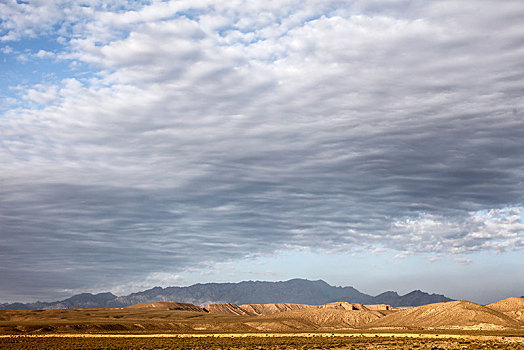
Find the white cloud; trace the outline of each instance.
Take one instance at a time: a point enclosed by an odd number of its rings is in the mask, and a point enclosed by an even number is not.
[[[2,205],[10,210],[1,220],[20,237],[6,243],[23,266],[24,253],[38,241],[46,248],[35,248],[33,259],[45,260],[58,254],[43,238],[42,230],[69,249],[72,266],[102,267],[85,249],[96,235],[95,253],[109,246],[122,260],[111,263],[136,265],[137,256],[128,256],[127,249],[151,262],[142,271],[153,274],[174,259],[181,270],[192,264],[195,249],[205,252],[214,261],[296,246],[326,249],[373,249],[377,246],[396,249],[400,257],[415,252],[461,256],[473,251],[523,249],[523,227],[518,218],[522,197],[523,170],[522,75],[524,23],[516,19],[524,9],[519,2],[434,2],[420,5],[405,1],[386,2],[291,1],[278,2],[154,1],[144,6],[123,2],[86,2],[87,8],[70,2],[40,2],[21,6],[12,1],[0,5],[2,41],[57,33],[65,49],[55,57],[79,69],[85,65],[96,73],[68,79],[55,86],[47,83],[25,88],[20,96],[40,106],[6,111],[0,120],[2,143]],[[36,56],[52,57],[49,51],[39,47]]]
[[[506,249],[522,249],[524,245],[524,222],[522,218],[523,208],[519,207],[494,209],[483,212],[472,213],[465,217],[452,218],[427,214],[422,214],[418,217],[397,221],[392,224],[392,230],[395,244],[404,248],[410,248],[410,251],[429,252],[445,252],[451,254],[461,254],[475,251],[490,250],[502,251]]]
[[[13,48],[7,45],[5,46],[1,48],[0,47],[0,52],[5,53],[3,54],[8,54],[12,52],[13,52]]]
[[[49,30],[54,24],[63,19],[64,14],[60,8],[60,1],[34,1],[30,3],[19,3],[15,0],[9,0],[0,3],[0,18],[1,22],[0,29],[4,32],[0,37],[0,41],[11,41],[19,39],[22,37],[35,37],[39,34],[40,30]]]
[[[56,101],[59,97],[58,92],[58,87],[53,85],[37,84],[31,88],[23,90],[22,99],[33,102],[42,105]]]
[[[459,263],[461,264],[468,265],[472,263],[472,259],[463,257],[455,257],[454,260]]]
[[[16,59],[20,62],[25,63],[29,61],[29,58],[27,54],[20,54],[16,56]]]
[[[35,55],[36,57],[41,58],[51,58],[55,57],[55,53],[53,52],[48,51],[44,50],[39,50]]]

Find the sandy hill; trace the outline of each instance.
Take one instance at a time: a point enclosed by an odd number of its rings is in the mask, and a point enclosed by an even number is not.
[[[331,302],[333,303],[323,304],[325,305],[320,305],[319,308],[324,309],[330,309],[347,310],[345,311],[354,310],[369,310],[364,305],[359,303],[339,302]]]
[[[204,308],[194,305],[190,303],[165,302],[164,302],[154,302],[150,303],[146,303],[138,304],[126,307],[126,309],[146,309],[167,310],[190,311],[201,312],[205,312]]]
[[[239,307],[244,310],[247,314],[260,316],[265,315],[271,315],[277,313],[293,310],[297,310],[309,308],[313,306],[303,304],[281,303],[271,303],[269,304],[248,304],[240,305]]]
[[[232,303],[218,303],[216,304],[211,304],[205,307],[204,310],[210,313],[223,314],[238,315],[247,316],[252,315],[237,305]]]
[[[327,309],[311,308],[306,309],[292,310],[261,317],[254,321],[247,323],[250,326],[262,330],[269,330],[280,327],[288,327],[288,329],[278,329],[276,330],[305,329],[317,329],[321,330],[330,329],[354,329],[364,324],[383,317],[385,313],[380,311],[358,310]]]
[[[301,304],[276,303],[264,304],[250,304],[238,305],[231,303],[219,303],[217,304],[211,304],[205,307],[204,310],[211,313],[227,314],[236,315],[257,316],[268,315],[291,310],[296,310],[314,307],[309,305]]]
[[[524,297],[511,297],[485,306],[489,308],[505,314],[510,317],[518,320],[524,322]]]
[[[314,309],[333,309],[349,311],[362,310],[374,310],[378,311],[385,310],[391,310],[390,306],[385,304],[371,305],[365,305],[357,303],[341,302],[335,302],[322,305],[309,305],[303,304],[281,303],[257,304],[250,304],[238,305],[231,303],[212,304],[204,308],[204,310],[211,313],[215,313],[237,315],[260,316],[270,315],[293,310]]]
[[[330,303],[318,306],[319,308],[330,309],[353,310],[374,310],[378,311],[385,310],[391,310],[391,306],[384,304],[365,305],[359,303],[339,302]]]
[[[460,301],[431,304],[403,310],[369,310],[369,306],[349,303],[332,303],[321,306],[311,306],[300,304],[247,304],[239,306],[235,304],[212,304],[204,308],[186,303],[165,302],[141,304],[130,307],[48,310],[12,310],[0,311],[0,333],[62,332],[151,331],[159,332],[164,331],[189,332],[196,331],[222,332],[273,331],[327,331],[356,329],[369,330],[386,329],[445,329],[478,330],[518,329],[524,332],[524,322],[511,318],[522,315],[523,298],[510,298],[490,305],[491,308],[465,301]]]
[[[515,328],[519,328],[519,322],[504,314],[495,310],[467,301],[453,301],[449,302],[432,304],[417,307],[392,313],[383,318],[372,322],[365,327],[368,328],[407,328],[411,329],[451,328],[474,329],[492,329]]]

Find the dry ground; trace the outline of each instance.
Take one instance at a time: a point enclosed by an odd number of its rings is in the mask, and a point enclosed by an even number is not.
[[[524,307],[523,298],[501,301],[491,308],[463,301],[434,304],[399,311],[383,310],[350,310],[334,308],[315,308],[297,309],[288,306],[286,311],[257,316],[211,313],[189,304],[171,303],[155,303],[125,308],[105,309],[36,310],[20,311],[0,311],[0,349],[244,349],[478,349],[524,349],[524,324],[521,318]]]
[[[523,338],[492,336],[444,335],[412,335],[401,334],[391,335],[367,334],[363,335],[335,334],[259,334],[255,335],[239,334],[203,335],[172,335],[101,335],[37,336],[0,336],[0,348],[5,349],[138,349],[146,350],[153,349],[322,349],[446,349],[512,349],[519,350],[524,349],[524,343]]]

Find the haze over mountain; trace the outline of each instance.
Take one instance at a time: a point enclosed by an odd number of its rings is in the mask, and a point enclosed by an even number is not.
[[[363,293],[352,287],[332,286],[321,280],[313,281],[301,279],[294,279],[286,281],[277,282],[255,281],[245,281],[237,283],[213,283],[197,284],[186,287],[169,287],[165,288],[157,287],[125,296],[116,296],[111,293],[102,293],[94,295],[89,293],[83,293],[61,301],[51,302],[22,303],[0,304],[0,309],[57,309],[122,307],[138,304],[156,302],[178,302],[191,303],[197,305],[207,305],[217,303],[252,304],[287,303],[318,305],[338,301],[367,304],[388,304],[392,306],[416,306],[439,302],[450,301],[446,296],[435,294],[430,294],[417,290],[401,296],[394,292],[387,292],[374,296]]]

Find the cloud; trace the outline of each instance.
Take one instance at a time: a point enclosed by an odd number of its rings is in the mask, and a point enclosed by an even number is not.
[[[11,41],[20,39],[22,37],[36,37],[41,31],[46,32],[50,30],[56,23],[63,19],[65,13],[60,8],[60,1],[36,1],[29,3],[19,2],[14,0],[3,1],[0,5],[0,18],[1,22],[0,29],[0,41]]]
[[[22,99],[33,102],[41,105],[52,102],[58,98],[58,88],[52,84],[51,86],[40,84],[38,84],[28,89],[24,89]]]
[[[51,52],[43,50],[39,50],[36,54],[35,56],[39,58],[52,58],[56,55],[52,52]]]
[[[411,249],[408,251],[443,252],[451,254],[460,254],[475,251],[489,250],[502,251],[509,249],[521,250],[524,246],[524,238],[522,234],[524,230],[524,223],[522,219],[523,208],[506,208],[504,209],[493,209],[483,213],[473,213],[468,216],[462,216],[454,218],[437,217],[433,215],[423,214],[416,218],[410,218],[393,223],[391,231],[393,235],[392,240],[401,247]]]
[[[467,258],[463,257],[457,257],[456,256],[455,261],[461,264],[467,265],[471,264],[472,260],[472,259]]]
[[[82,6],[55,3],[19,6],[12,2],[1,5],[14,17],[2,23],[3,41],[48,34],[57,24],[66,49],[54,56],[65,63],[86,65],[97,74],[63,80],[59,86],[31,86],[21,95],[42,105],[37,108],[7,110],[0,121],[2,170],[0,205],[3,246],[1,280],[11,280],[4,295],[13,295],[41,280],[42,296],[95,284],[101,288],[156,273],[167,265],[175,274],[191,266],[269,253],[288,247],[314,247],[325,250],[386,247],[402,254],[459,255],[485,250],[523,249],[522,215],[524,166],[522,108],[522,21],[516,20],[524,10],[520,2],[437,2],[420,6],[405,1],[385,2],[289,1],[281,3],[189,2],[158,2],[130,8],[87,2]]]
[[[12,52],[13,52],[13,51],[12,47],[11,47],[7,45],[8,46],[5,46],[1,48],[0,47],[0,52],[5,53],[3,54],[8,54]]]

